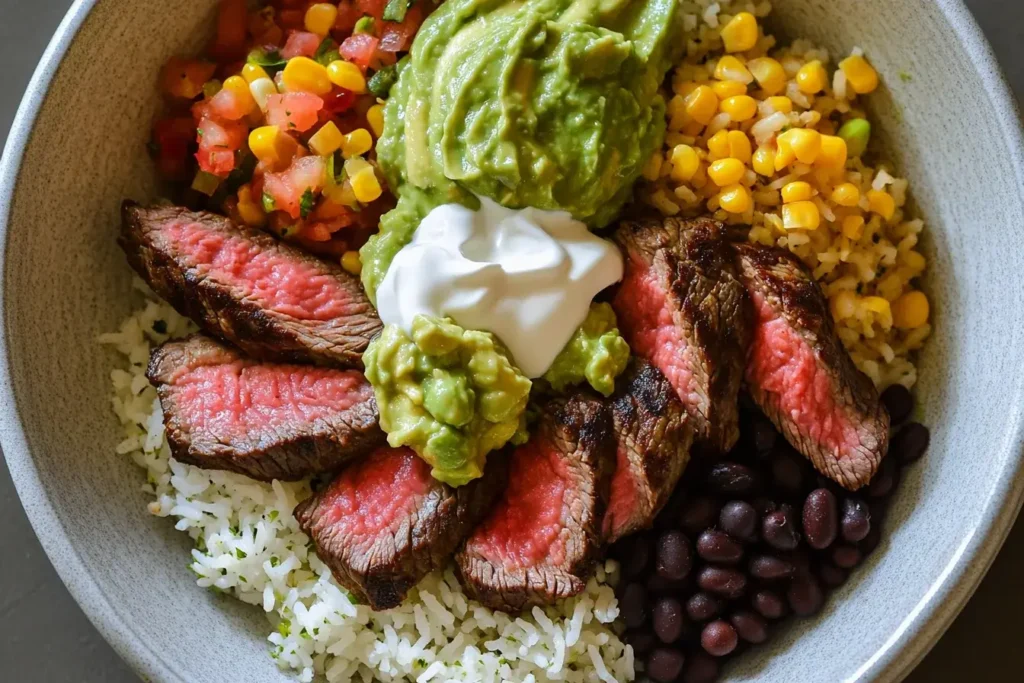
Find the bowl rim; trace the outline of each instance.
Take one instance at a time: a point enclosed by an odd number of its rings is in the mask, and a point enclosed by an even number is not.
[[[37,117],[49,93],[49,87],[69,48],[99,0],[75,0],[52,37],[27,87],[16,114],[0,164],[0,289],[0,445],[22,504],[34,530],[57,573],[94,626],[132,668],[149,680],[186,682],[174,662],[168,661],[119,617],[110,600],[88,572],[49,499],[28,446],[11,380],[11,363],[6,316],[6,256],[10,215],[22,162]],[[861,665],[850,680],[899,681],[911,672],[945,632],[979,586],[1005,540],[1024,500],[1024,408],[1018,404],[1000,449],[1010,456],[993,485],[978,529],[961,544],[934,584],[881,647]],[[1016,100],[984,34],[962,0],[935,0],[935,4],[961,43],[998,118],[1007,149],[1024,151],[1024,127]],[[1024,196],[1024,153],[1010,158],[1019,188]]]

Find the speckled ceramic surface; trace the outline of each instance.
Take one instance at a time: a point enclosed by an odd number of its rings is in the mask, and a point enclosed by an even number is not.
[[[113,240],[121,198],[151,199],[157,190],[143,148],[158,102],[153,89],[156,71],[167,56],[199,45],[215,0],[80,0],[66,18],[45,56],[18,115],[0,172],[3,343],[0,355],[0,436],[9,467],[33,524],[61,576],[100,630],[140,673],[162,682],[284,681],[264,652],[265,620],[255,611],[197,588],[186,568],[188,539],[146,513],[141,471],[113,454],[118,428],[107,404],[109,357],[94,341],[99,333],[113,329],[132,307],[128,270]],[[936,333],[921,360],[922,419],[935,430],[931,453],[900,491],[880,552],[830,601],[822,617],[793,626],[772,647],[747,656],[733,674],[737,680],[782,681],[898,680],[937,639],[979,582],[1017,513],[1023,488],[1021,407],[1024,401],[1024,271],[1019,264],[1024,248],[1024,160],[1020,124],[998,69],[971,17],[957,0],[788,0],[779,2],[774,20],[783,35],[810,37],[837,51],[863,46],[888,80],[889,89],[871,99],[885,136],[929,227],[926,244],[931,263],[928,287],[935,300]]]

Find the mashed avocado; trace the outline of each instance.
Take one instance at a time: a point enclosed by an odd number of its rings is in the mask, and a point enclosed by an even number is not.
[[[586,319],[557,357],[543,378],[558,392],[571,385],[587,382],[596,390],[606,396],[610,396],[614,391],[614,380],[627,366],[630,354],[629,346],[619,334],[615,315],[610,305],[606,303],[592,304]]]
[[[661,146],[665,128],[664,101],[657,91],[676,51],[681,49],[679,0],[447,0],[422,25],[385,108],[385,131],[377,146],[379,164],[399,197],[398,207],[383,218],[380,232],[361,249],[364,284],[372,299],[394,255],[406,244],[422,218],[437,204],[456,202],[476,208],[476,196],[486,196],[508,207],[564,210],[595,228],[608,224],[626,202],[646,160]]]
[[[371,342],[363,357],[366,376],[373,386],[380,414],[380,423],[393,447],[409,446],[433,467],[432,475],[437,479],[457,487],[481,476],[487,453],[505,445],[524,424],[524,415],[532,383],[513,366],[501,344],[490,333],[466,330],[447,320],[418,315],[413,321],[411,337],[396,325],[389,325]]]

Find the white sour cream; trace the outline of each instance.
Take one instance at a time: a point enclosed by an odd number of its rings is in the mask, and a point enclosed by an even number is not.
[[[411,242],[397,253],[377,291],[378,314],[384,323],[397,325],[409,333],[415,315],[448,316],[464,328],[492,332],[507,346],[516,364],[530,379],[543,375],[586,317],[594,295],[623,277],[623,261],[619,249],[610,242],[592,234],[584,224],[566,213],[533,209],[511,210],[483,197],[480,211],[473,211],[454,203],[434,208],[419,225]]]

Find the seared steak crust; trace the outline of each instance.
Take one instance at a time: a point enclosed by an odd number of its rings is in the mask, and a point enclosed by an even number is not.
[[[234,344],[253,357],[282,362],[308,362],[331,366],[362,368],[361,356],[372,337],[381,329],[381,323],[357,279],[335,265],[279,241],[263,231],[235,225],[225,217],[203,212],[195,213],[176,206],[143,208],[130,201],[122,205],[122,230],[118,241],[134,270],[162,297],[208,332]],[[297,292],[298,304],[278,305],[267,297],[244,267],[262,256],[269,267],[260,275],[271,283],[281,265],[294,267],[298,276],[272,284],[279,292],[291,287],[308,287],[315,278],[322,294],[330,287],[331,310],[338,315],[306,315],[300,300],[318,292]]]

